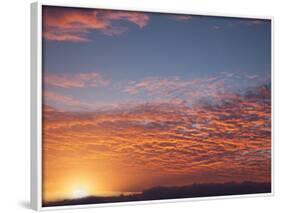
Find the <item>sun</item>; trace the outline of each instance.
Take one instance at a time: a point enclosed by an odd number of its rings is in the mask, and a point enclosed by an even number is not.
[[[89,196],[89,193],[86,187],[82,186],[78,186],[80,187],[77,187],[73,189],[71,197],[75,199],[80,198],[86,197]]]

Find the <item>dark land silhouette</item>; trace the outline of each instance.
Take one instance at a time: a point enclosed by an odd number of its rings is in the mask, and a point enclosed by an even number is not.
[[[161,186],[155,187],[145,190],[141,193],[137,194],[126,195],[112,196],[91,196],[83,198],[75,199],[69,199],[46,202],[43,202],[43,207],[55,206],[76,205],[88,204],[111,203],[119,202],[140,201],[154,200],[186,198],[205,197],[219,196],[236,195],[250,194],[267,193],[271,193],[271,183],[244,182],[242,183],[228,182],[230,183],[220,183],[198,184],[194,184],[186,186],[177,186],[167,187]]]

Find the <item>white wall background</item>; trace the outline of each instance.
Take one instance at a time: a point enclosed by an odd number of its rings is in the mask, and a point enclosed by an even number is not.
[[[30,168],[29,164],[30,146],[30,74],[30,3],[33,1],[27,0],[1,0],[0,25],[0,82],[0,98],[1,102],[0,109],[0,212],[26,212],[31,211],[29,208]],[[107,207],[91,209],[71,210],[62,210],[59,212],[96,212],[100,213],[119,212],[125,213],[156,212],[241,212],[281,212],[281,189],[280,160],[281,118],[281,103],[279,91],[281,92],[280,64],[281,12],[280,1],[276,0],[172,0],[79,0],[73,1],[69,0],[64,2],[76,2],[84,4],[91,3],[96,3],[113,6],[128,6],[136,8],[143,8],[173,10],[186,10],[192,12],[234,14],[239,15],[275,16],[275,43],[274,47],[275,57],[275,181],[275,197],[269,197],[248,198],[240,199],[231,199],[175,203],[131,206],[113,207]]]

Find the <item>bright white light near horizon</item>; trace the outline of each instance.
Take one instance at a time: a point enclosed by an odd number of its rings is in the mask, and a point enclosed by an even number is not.
[[[72,192],[72,198],[78,199],[76,198],[81,198],[89,196],[89,194],[86,188],[84,187],[80,187],[82,186],[75,188]]]

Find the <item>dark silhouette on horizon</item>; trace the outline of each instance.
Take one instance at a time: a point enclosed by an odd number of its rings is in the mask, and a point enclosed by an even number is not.
[[[186,186],[173,186],[169,187],[159,186],[148,189],[139,194],[126,195],[112,196],[91,196],[83,198],[75,199],[69,199],[54,201],[47,202],[43,202],[43,207],[55,206],[76,205],[89,204],[112,203],[118,202],[141,201],[171,199],[187,198],[206,197],[218,196],[237,195],[267,193],[271,193],[271,183],[246,182],[240,183],[231,182],[227,183],[218,183],[198,184],[194,184]]]

